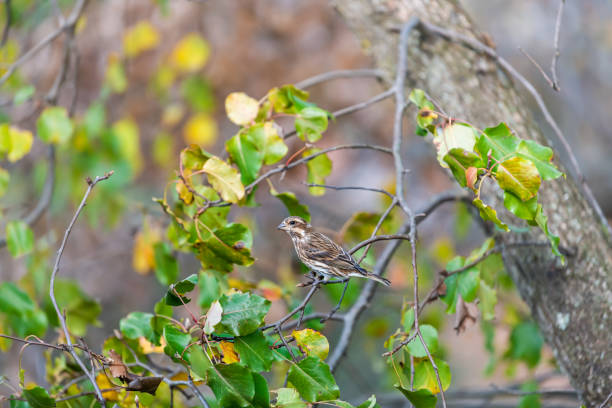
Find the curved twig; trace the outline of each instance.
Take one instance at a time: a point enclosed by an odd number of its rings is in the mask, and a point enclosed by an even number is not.
[[[380,79],[384,79],[384,71],[377,69],[354,69],[352,70],[336,70],[322,73],[298,82],[294,85],[298,88],[304,89],[327,81],[343,78],[350,78],[373,77]]]
[[[99,182],[107,179],[114,173],[111,171],[102,176],[98,176],[93,180],[87,179],[88,187],[77,209],[64,234],[64,236],[59,248],[50,280],[50,287],[49,292],[52,303],[57,315],[65,336],[67,348],[76,362],[87,376],[91,382],[94,389],[99,403],[104,407],[107,405],[93,374],[89,372],[87,368],[75,351],[66,322],[66,320],[58,305],[55,295],[54,285],[56,277],[59,271],[60,262],[69,236],[78,217],[85,205],[86,201],[95,185]]]
[[[55,185],[55,175],[56,155],[54,146],[50,144],[47,156],[48,165],[46,178],[40,198],[35,207],[23,219],[24,222],[30,226],[34,224],[43,214],[50,204],[52,198]],[[0,249],[6,245],[6,238],[0,238]]]

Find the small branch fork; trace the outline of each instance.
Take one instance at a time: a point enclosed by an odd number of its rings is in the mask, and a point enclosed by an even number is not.
[[[536,60],[529,55],[526,51],[519,47],[519,49],[539,71],[554,91],[560,91],[559,80],[557,74],[557,65],[560,55],[559,42],[561,22],[564,10],[565,0],[561,0],[557,14],[555,26],[554,39],[554,52],[551,64],[551,76],[548,75]]]
[[[98,176],[93,180],[87,179],[88,187],[77,209],[64,234],[63,239],[59,248],[50,280],[50,287],[49,294],[66,339],[66,349],[71,354],[75,361],[87,376],[91,382],[96,394],[97,401],[104,407],[107,405],[99,387],[96,382],[93,367],[91,372],[75,351],[75,347],[72,342],[70,334],[66,322],[65,316],[60,309],[57,303],[54,286],[56,277],[59,271],[60,263],[67,241],[79,215],[86,204],[86,201],[91,192],[98,182],[106,180],[113,175],[113,170],[102,176]]]

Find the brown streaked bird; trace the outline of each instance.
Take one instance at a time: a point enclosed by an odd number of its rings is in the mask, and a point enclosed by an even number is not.
[[[315,232],[311,225],[301,218],[296,216],[289,216],[278,227],[279,230],[286,231],[291,238],[293,242],[295,250],[301,262],[313,271],[322,274],[326,282],[332,278],[338,278],[344,280],[350,277],[357,277],[370,279],[390,287],[390,281],[373,273],[368,272],[359,265],[348,252],[325,235],[319,232]]]

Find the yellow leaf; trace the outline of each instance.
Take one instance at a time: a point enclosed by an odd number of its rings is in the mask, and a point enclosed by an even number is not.
[[[118,93],[122,93],[126,90],[127,86],[127,80],[122,62],[116,54],[110,54],[108,61],[107,69],[105,77],[105,82],[110,88],[113,92]]]
[[[129,162],[133,171],[134,175],[138,174],[142,168],[143,164],[143,160],[140,149],[139,134],[139,130],[137,125],[132,119],[125,118],[114,123],[112,127],[113,133],[119,149],[121,156]]]
[[[144,337],[140,336],[138,339],[139,347],[143,354],[158,353],[163,353],[166,345],[165,338],[161,336],[160,342],[160,346],[155,346]]]
[[[255,285],[249,282],[239,279],[230,277],[227,281],[230,288],[233,288],[238,290],[242,292],[246,292],[250,290],[255,288]]]
[[[169,134],[165,132],[161,132],[155,137],[152,148],[152,156],[156,164],[162,167],[166,167],[173,162],[175,155],[174,150],[174,138]]]
[[[181,72],[186,73],[197,71],[203,67],[207,61],[210,54],[210,48],[207,42],[197,33],[192,33],[182,38],[171,53],[170,60],[175,69]]]
[[[327,338],[319,332],[311,329],[306,329],[298,331],[293,331],[292,334],[295,338],[298,345],[308,356],[315,356],[323,360],[327,357],[329,350],[329,344]]]
[[[81,15],[83,16],[80,16],[76,23],[75,28],[75,34],[77,34],[77,35],[84,30],[87,24],[87,16],[85,15]]]
[[[155,28],[147,21],[141,21],[126,32],[123,39],[124,52],[127,57],[134,57],[157,46],[159,42],[159,36]]]
[[[33,141],[33,136],[31,132],[27,130],[22,130],[7,124],[2,124],[0,127],[0,153],[6,153],[7,157],[10,162],[16,162],[27,154],[31,149]]]
[[[228,118],[235,124],[243,126],[252,122],[256,117],[258,113],[259,107],[258,101],[241,92],[233,92],[227,96],[225,103],[225,107]]]
[[[109,389],[115,387],[116,385],[110,382],[105,373],[100,372],[96,377],[96,382],[101,390],[105,389]],[[119,396],[117,391],[108,391],[101,394],[106,400],[113,401],[119,401]]]
[[[181,201],[183,201],[186,205],[190,205],[193,201],[194,196],[192,192],[190,191],[182,180],[178,180],[176,184],[176,190]]]
[[[185,112],[184,107],[180,104],[174,103],[167,106],[164,110],[162,114],[162,123],[164,126],[171,127],[177,124],[182,119]]]
[[[202,170],[207,173],[209,182],[214,189],[219,192],[222,198],[228,202],[235,203],[244,197],[245,193],[244,187],[241,182],[239,173],[236,169],[232,167],[226,162],[215,156],[213,156],[204,163]]]
[[[11,65],[17,58],[19,54],[19,45],[16,40],[11,38],[5,43],[4,47],[0,48],[0,75],[4,75],[7,71],[7,67]]]
[[[223,354],[223,362],[227,364],[230,364],[235,363],[240,361],[240,360],[234,349],[234,343],[230,342],[223,341],[219,344]]]
[[[196,144],[202,146],[210,146],[214,144],[217,138],[217,126],[212,116],[202,113],[197,113],[190,118],[183,128],[183,133],[184,139],[187,144]]]
[[[154,245],[161,240],[161,232],[158,228],[151,225],[148,219],[145,219],[143,229],[136,234],[134,241],[132,263],[134,270],[141,275],[146,275],[155,267],[154,254]]]
[[[152,80],[151,86],[153,90],[159,93],[163,94],[171,87],[174,82],[176,75],[173,69],[167,65],[165,63],[159,67],[154,76]]]

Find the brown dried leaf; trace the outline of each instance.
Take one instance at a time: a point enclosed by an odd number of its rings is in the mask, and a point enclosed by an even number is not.
[[[466,178],[466,182],[468,187],[473,190],[476,187],[474,187],[477,180],[477,169],[474,167],[468,167],[465,172]]]
[[[457,334],[459,334],[467,329],[468,325],[468,322],[475,323],[478,316],[478,310],[477,306],[473,303],[466,303],[459,294],[457,302],[454,328]]]
[[[109,352],[108,364],[111,374],[114,378],[118,378],[124,382],[128,381],[130,377],[127,367],[122,360],[119,354],[112,348]]]

